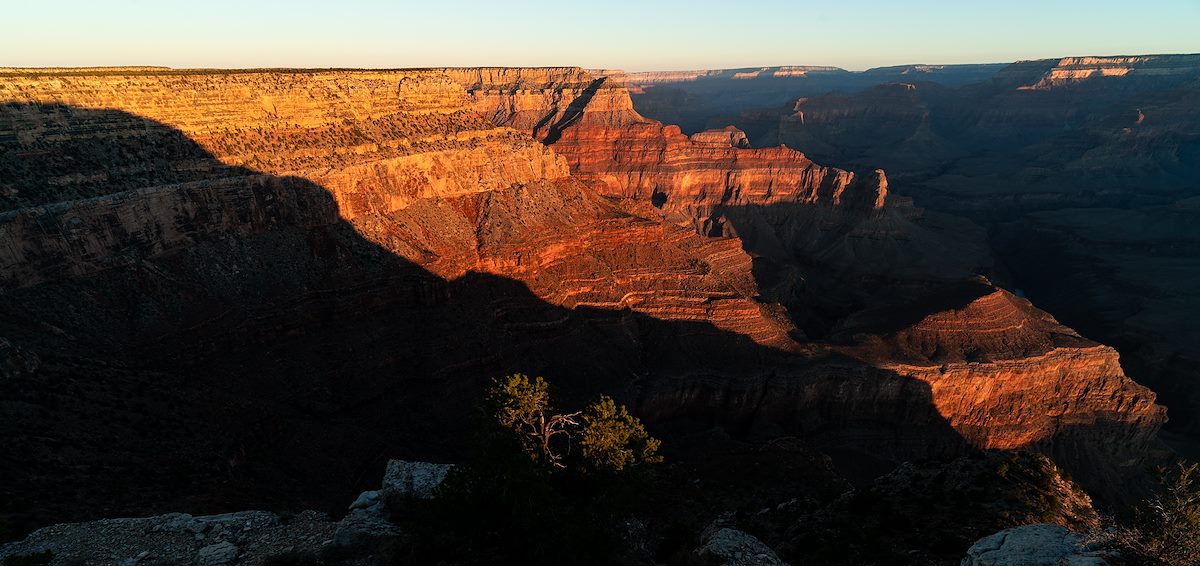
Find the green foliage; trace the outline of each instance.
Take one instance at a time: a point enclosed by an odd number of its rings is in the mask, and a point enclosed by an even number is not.
[[[495,380],[487,394],[487,399],[492,415],[500,426],[520,434],[533,430],[538,420],[544,420],[545,414],[551,410],[548,383],[540,376],[531,380],[528,376],[521,374],[513,374]]]
[[[630,472],[633,464],[657,461],[657,443],[628,411],[605,396],[582,412],[562,413],[555,409],[549,384],[543,378],[514,374],[493,381],[486,395],[476,446],[469,462],[454,468],[437,490],[434,500],[412,506],[405,532],[413,533],[405,563],[443,562],[545,564],[621,564],[622,526],[643,500],[644,474]]]
[[[602,396],[583,411],[572,413],[557,413],[552,406],[548,383],[541,377],[531,378],[522,374],[513,374],[494,381],[487,395],[489,413],[501,429],[511,432],[527,454],[536,461],[559,467],[566,467],[573,439],[578,439],[582,456],[575,462],[587,471],[619,472],[630,466],[661,461],[657,453],[659,442],[648,434],[640,421],[610,397]]]
[[[1159,473],[1159,492],[1136,508],[1132,525],[1116,528],[1112,534],[1112,542],[1122,553],[1125,558],[1139,564],[1191,565],[1200,564],[1200,481],[1200,464],[1187,464],[1179,461],[1174,467],[1160,468]]]
[[[569,439],[578,427],[577,413],[565,414],[555,413],[551,404],[548,384],[542,377],[532,379],[522,374],[513,374],[494,381],[486,397],[491,415],[502,429],[510,431],[520,443],[527,454],[536,461],[558,467],[566,467],[562,462],[569,450]]]
[[[49,564],[53,561],[54,555],[52,551],[47,550],[41,552],[24,555],[16,555],[5,558],[4,562],[4,566],[41,566]]]
[[[583,428],[581,434],[582,457],[589,466],[599,470],[614,472],[622,471],[627,466],[661,461],[661,457],[657,455],[659,441],[649,436],[640,421],[628,413],[624,406],[618,406],[610,397],[602,396],[599,400],[590,405],[583,415]]]

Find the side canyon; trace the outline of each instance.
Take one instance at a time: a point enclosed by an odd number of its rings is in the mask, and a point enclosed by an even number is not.
[[[762,144],[733,126],[686,133],[636,112],[625,75],[572,68],[462,68],[383,71],[349,70],[196,71],[127,69],[0,69],[0,419],[0,515],[17,535],[51,522],[176,511],[217,512],[256,507],[337,509],[375,481],[389,458],[455,462],[465,451],[473,405],[490,378],[514,371],[549,376],[571,403],[608,393],[627,405],[661,438],[668,458],[701,463],[717,452],[694,440],[712,432],[747,443],[796,437],[845,476],[865,484],[909,460],[958,458],[987,448],[1046,454],[1100,501],[1134,496],[1167,414],[1153,392],[1126,376],[1116,349],[1083,337],[1026,299],[992,283],[1011,276],[982,226],[957,214],[920,208],[888,182],[891,162],[818,164],[801,150]],[[1048,231],[1060,220],[1037,217]]]

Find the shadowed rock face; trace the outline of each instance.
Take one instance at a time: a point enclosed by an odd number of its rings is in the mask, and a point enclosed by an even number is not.
[[[824,163],[850,168],[883,167],[888,173],[892,195],[910,196],[924,209],[966,215],[988,228],[1008,286],[1021,289],[1038,305],[1089,337],[1116,346],[1130,375],[1160,392],[1166,405],[1178,407],[1169,428],[1192,438],[1184,453],[1195,456],[1195,376],[1199,355],[1192,280],[1198,270],[1193,213],[1200,183],[1200,56],[1192,54],[1113,57],[1073,57],[1013,63],[985,79],[961,85],[941,79],[883,81],[869,89],[818,94],[796,91],[790,102],[769,108],[710,111],[708,117],[726,116],[757,145],[788,144]]]
[[[776,297],[802,293],[804,305],[785,300],[798,324],[808,331],[830,323],[826,320],[808,321],[802,311],[824,302],[823,309],[845,314],[864,297],[845,297],[846,289],[830,290],[816,278],[810,281],[813,292],[798,292],[794,282],[809,276],[794,269],[797,263],[853,279],[881,277],[941,282],[991,270],[991,259],[983,247],[983,233],[968,222],[915,209],[904,199],[889,199],[887,177],[881,169],[858,173],[818,165],[799,152],[783,147],[752,149],[744,147],[744,135],[734,127],[684,136],[679,128],[644,118],[633,109],[627,89],[613,77],[592,77],[577,70],[543,69],[540,74],[513,75],[492,69],[447,70],[469,90],[476,108],[495,123],[526,129],[565,157],[573,174],[602,194],[616,197],[709,237],[739,237],[747,251],[771,264],[759,273],[759,285]],[[784,274],[777,277],[763,276],[775,270]]]
[[[780,107],[800,97],[817,96],[831,93],[846,94],[862,91],[880,83],[934,81],[949,87],[989,79],[1004,68],[1005,64],[966,64],[962,65],[911,65],[876,68],[861,72],[854,72],[832,67],[774,67],[667,72],[624,73],[607,71],[603,73],[619,77],[628,84],[638,109],[645,115],[667,123],[680,125],[685,132],[691,133],[725,126],[741,113],[751,109]]]
[[[882,165],[921,206],[988,219],[1005,219],[1027,211],[1075,207],[1113,206],[1125,207],[1167,203],[1190,193],[1195,181],[1197,122],[1195,116],[1198,66],[1185,73],[1162,76],[1150,75],[1105,76],[1059,82],[1042,75],[1027,76],[1014,70],[989,81],[950,90],[935,84],[883,85],[859,94],[822,96],[798,100],[758,142],[796,146],[825,161],[853,167]]]
[[[1010,448],[1041,443],[1057,424],[1005,430],[1000,414],[1031,398],[1053,398],[1065,385],[1058,378],[1126,382],[1112,350],[1083,339],[1025,301],[986,284],[954,282],[974,272],[987,271],[982,233],[965,221],[921,212],[906,202],[888,202],[887,180],[881,170],[867,177],[814,164],[801,154],[786,148],[739,149],[740,136],[706,133],[687,138],[677,128],[646,119],[632,109],[625,87],[611,77],[593,78],[576,70],[548,69],[518,75],[494,69],[447,70],[469,90],[477,108],[494,122],[526,129],[566,157],[573,173],[604,194],[657,207],[668,221],[691,225],[700,235],[737,237],[759,263],[755,275],[760,286],[788,307],[793,320],[811,336],[829,332],[821,319],[840,318],[866,306],[860,314],[832,325],[855,357],[928,382],[945,384],[945,404],[933,399],[944,417],[959,424],[978,445]],[[746,401],[756,414],[815,413],[804,393],[774,391],[769,379],[736,394],[744,399],[778,400],[785,408],[771,408],[774,401]],[[1082,416],[1082,421],[1098,424],[1130,409],[1145,417],[1139,426],[1162,421],[1163,414],[1136,384],[1116,398],[1134,398],[1132,406],[1120,401],[1101,410],[1105,417]],[[722,405],[701,387],[677,394],[668,406]],[[845,330],[872,316],[893,328],[864,333]],[[1154,433],[1117,437],[1105,450],[1119,452],[1123,443],[1145,444]],[[1086,478],[1100,485],[1116,478],[1112,471],[1098,471]],[[1019,423],[1040,420],[1040,409],[1014,419]],[[888,393],[858,391],[862,399],[888,398]],[[1004,401],[983,404],[976,395]],[[1063,457],[1078,450],[1061,446]],[[1049,408],[1054,420],[1066,414]],[[879,341],[903,344],[890,349]]]
[[[1150,394],[1110,367],[1090,372],[1067,366],[1036,385],[1071,384],[1072,395],[1019,397],[1029,378],[996,381],[997,361],[963,363],[942,375],[938,361],[899,363],[850,343],[805,343],[781,305],[764,299],[750,256],[735,237],[708,237],[667,220],[649,203],[597,193],[595,180],[572,175],[570,160],[526,135],[479,118],[456,77],[434,72],[185,73],[145,72],[16,74],[6,78],[0,118],[6,211],[0,213],[0,334],[12,348],[37,355],[41,365],[0,383],[3,423],[5,512],[30,521],[187,509],[198,511],[298,503],[333,508],[358,491],[390,455],[453,460],[467,432],[471,405],[488,378],[509,371],[546,374],[562,389],[565,404],[607,391],[661,427],[718,424],[748,435],[803,434],[818,445],[841,446],[891,462],[924,455],[960,453],[969,446],[950,422],[959,422],[975,446],[1020,446],[1028,439],[1045,451],[1069,450],[1072,465],[1116,471],[1136,463],[1163,415]],[[834,179],[814,198],[834,200],[848,174],[793,157],[812,178]],[[987,405],[977,392],[990,382],[1024,409]],[[557,134],[567,140],[579,122],[568,103]],[[1089,433],[1094,426],[1132,439],[1121,446]],[[713,148],[719,159],[740,163],[742,148]],[[1100,346],[1072,346],[1079,359]],[[873,219],[874,205],[850,208]],[[19,505],[39,493],[37,508]]]
[[[748,202],[763,204],[785,202],[824,203],[874,209],[882,208],[888,192],[881,172],[859,181],[853,173],[817,166],[800,153],[783,148],[752,150],[741,147],[745,138],[735,129],[723,134],[704,133],[693,139],[683,135],[679,128],[647,119],[635,112],[626,87],[611,77],[594,77],[578,70],[548,69],[535,78],[492,71],[447,69],[471,94],[476,108],[495,123],[526,130],[567,158],[575,175],[600,185],[602,193],[629,199],[649,200],[656,193],[666,197],[658,206],[689,213],[688,206],[736,205]]]
[[[1173,407],[1170,429],[1195,438],[1198,424],[1192,407],[1200,406],[1196,377],[1200,372],[1200,326],[1195,323],[1200,313],[1200,297],[1193,283],[1200,274],[1200,236],[1195,229],[1200,216],[1195,197],[1167,206],[1136,209],[1074,209],[1038,212],[998,230],[997,246],[1006,254],[1021,261],[1011,261],[1017,278],[1032,297],[1089,336],[1105,336],[1122,354],[1122,361],[1128,372],[1151,386]]]

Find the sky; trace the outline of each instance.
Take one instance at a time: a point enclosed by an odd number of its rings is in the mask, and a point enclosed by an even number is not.
[[[162,65],[181,68],[507,66],[576,66],[634,71],[793,65],[831,65],[853,70],[908,63],[944,64],[1002,62],[1063,56],[1200,52],[1200,0],[1144,0],[1120,2],[1107,0],[942,0],[710,1],[706,0],[478,1],[430,0],[419,2],[367,0],[269,2],[248,0],[0,0],[0,66]]]

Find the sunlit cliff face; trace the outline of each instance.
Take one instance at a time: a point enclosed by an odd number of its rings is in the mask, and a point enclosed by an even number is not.
[[[990,286],[957,304],[929,306],[919,317],[883,315],[888,323],[830,342],[808,340],[796,327],[798,308],[828,287],[856,287],[873,268],[931,289],[970,274],[978,256],[975,245],[905,204],[891,204],[883,171],[856,173],[819,165],[789,148],[747,149],[727,130],[693,138],[634,113],[625,88],[576,70],[471,70],[380,72],[77,73],[13,76],[2,84],[11,150],[29,161],[64,138],[110,144],[123,167],[62,162],[51,183],[21,184],[5,193],[0,232],[12,245],[0,248],[5,287],[34,293],[40,284],[66,284],[142,262],[175,257],[212,242],[294,232],[288,252],[317,257],[333,266],[401,259],[435,282],[415,286],[410,299],[430,310],[467,299],[447,289],[466,288],[483,273],[513,282],[531,296],[469,297],[481,320],[491,321],[469,363],[437,356],[424,380],[453,389],[469,382],[469,368],[486,366],[491,346],[514,336],[536,356],[541,343],[591,356],[619,357],[649,379],[633,387],[633,372],[611,376],[613,390],[633,390],[648,417],[695,416],[890,447],[895,456],[954,451],[956,444],[922,445],[922,432],[943,425],[971,446],[1003,448],[1035,447],[1085,466],[1100,458],[1130,467],[1164,418],[1151,393],[1123,376],[1112,350],[1082,339],[1026,303]],[[291,305],[261,316],[296,336],[337,345],[344,336],[322,334],[321,315]],[[805,287],[786,304],[767,296],[754,258],[769,256]],[[342,279],[309,272],[297,276],[297,303],[353,293]],[[389,257],[363,260],[328,242],[320,232],[341,222]],[[215,160],[182,153],[140,154],[139,138],[196,145]],[[683,360],[671,357],[672,347],[708,341],[722,345]],[[388,374],[405,371],[401,360],[385,356],[364,366]],[[255,254],[223,270],[279,269]],[[370,313],[370,291],[358,288],[353,310]],[[583,320],[597,312],[618,320],[593,327]],[[167,287],[188,281],[188,273],[175,265]],[[177,323],[171,314],[145,315],[168,329]],[[383,289],[399,285],[385,276],[371,283]],[[216,313],[196,313],[209,324],[221,324]],[[466,349],[462,336],[443,338]]]

